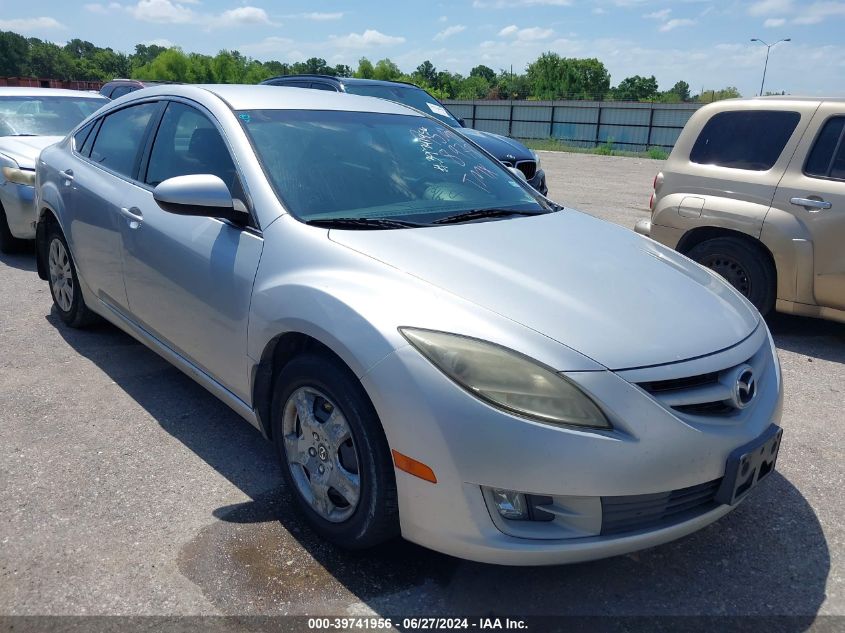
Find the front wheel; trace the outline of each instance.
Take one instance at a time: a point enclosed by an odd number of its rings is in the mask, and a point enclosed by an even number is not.
[[[765,316],[774,306],[776,294],[776,273],[768,256],[759,245],[744,239],[728,236],[706,240],[694,247],[686,254],[692,259],[718,273],[754,304],[761,314]]]
[[[327,355],[308,354],[293,359],[280,372],[275,383],[273,406],[273,438],[282,463],[283,476],[309,523],[324,538],[346,549],[362,549],[376,545],[398,534],[398,516],[395,479],[391,457],[383,431],[375,411],[356,377],[343,364]]]

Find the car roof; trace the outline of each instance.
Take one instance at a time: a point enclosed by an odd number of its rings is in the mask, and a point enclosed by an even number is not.
[[[78,98],[105,99],[101,95],[86,91],[66,89],[31,87],[0,87],[0,97],[9,96],[23,96],[27,97],[34,96],[71,97]]]
[[[790,95],[767,95],[762,97],[758,96],[753,97],[750,100],[761,101],[777,101],[786,103],[793,102],[799,102],[803,103],[810,102],[822,103],[824,102],[845,103],[845,98],[839,97],[832,98],[828,97],[794,96]],[[747,99],[742,99],[740,100],[733,100],[736,101],[750,101]]]
[[[412,83],[404,82],[370,79],[349,77],[340,77],[328,75],[314,74],[299,74],[297,75],[285,75],[272,78],[266,81],[291,80],[312,79],[327,80],[345,84],[370,85],[398,86],[407,87],[423,90],[418,86]]]
[[[222,100],[233,110],[264,109],[319,110],[348,111],[411,115],[420,116],[419,112],[395,102],[381,99],[327,91],[316,91],[311,89],[268,85],[204,84],[194,85],[172,84],[145,88],[119,98],[116,102],[126,103],[147,96],[181,96],[201,101],[212,95]]]

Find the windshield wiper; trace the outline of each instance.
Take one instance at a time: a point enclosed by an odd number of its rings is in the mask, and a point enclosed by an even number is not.
[[[509,209],[495,208],[487,208],[485,209],[477,209],[463,212],[441,218],[432,222],[434,224],[449,224],[469,221],[486,218],[505,217],[515,215],[527,216],[544,214],[547,211],[525,211]]]
[[[339,218],[326,218],[309,220],[305,223],[309,225],[333,228],[347,228],[371,230],[409,228],[428,226],[429,225],[402,220],[387,218],[341,217]]]

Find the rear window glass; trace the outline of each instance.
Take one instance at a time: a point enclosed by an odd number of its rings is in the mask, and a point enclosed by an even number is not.
[[[845,137],[842,133],[845,129],[845,117],[834,117],[827,121],[815,142],[808,158],[805,168],[805,173],[809,176],[840,179],[845,178]]]
[[[695,143],[689,158],[693,163],[714,165],[731,168],[758,171],[765,171],[771,168],[776,162],[800,120],[799,112],[777,111],[734,111],[716,114],[707,122]]]

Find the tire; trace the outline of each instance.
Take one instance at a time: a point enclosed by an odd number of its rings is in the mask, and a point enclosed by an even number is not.
[[[48,230],[44,257],[48,267],[48,281],[55,308],[63,322],[74,328],[82,328],[98,321],[97,315],[90,310],[85,303],[79,284],[78,275],[65,238],[58,227],[53,225]]]
[[[356,377],[342,363],[326,354],[307,353],[291,360],[279,373],[275,381],[272,408],[272,436],[278,452],[285,481],[307,521],[320,536],[342,548],[356,550],[372,547],[396,536],[399,532],[396,484],[389,448],[376,412]],[[358,484],[358,494],[353,494],[356,476]]]
[[[727,236],[707,240],[692,248],[687,254],[690,258],[720,274],[740,292],[750,300],[763,316],[769,313],[774,306],[776,295],[776,272],[768,255],[761,246],[748,240]]]
[[[0,252],[7,254],[17,253],[23,250],[26,241],[18,238],[12,235],[4,209],[0,205]]]

